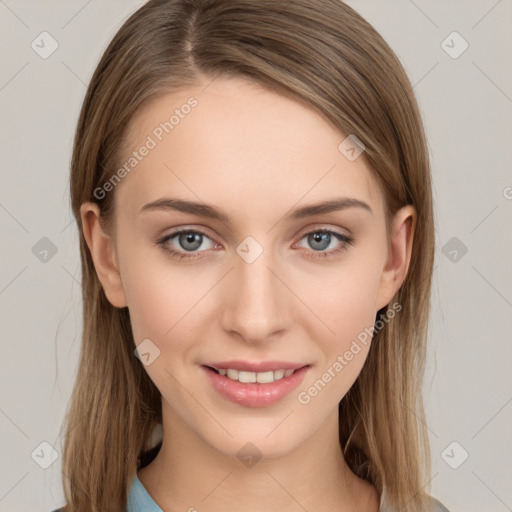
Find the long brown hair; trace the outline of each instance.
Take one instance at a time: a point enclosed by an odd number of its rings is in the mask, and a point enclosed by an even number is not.
[[[66,419],[63,455],[63,482],[68,512],[120,512],[126,505],[127,491],[136,471],[138,458],[151,447],[151,433],[162,422],[159,392],[136,357],[128,310],[112,306],[102,290],[82,231],[80,205],[90,200],[99,204],[105,227],[112,221],[115,190],[98,200],[94,191],[112,177],[120,163],[120,156],[130,119],[148,99],[218,76],[243,76],[315,110],[343,134],[355,134],[365,145],[364,157],[382,189],[385,199],[388,234],[392,215],[402,206],[412,204],[418,213],[408,276],[392,301],[404,306],[394,319],[375,332],[366,364],[339,407],[339,438],[344,455],[353,472],[373,483],[390,505],[413,512],[425,512],[430,468],[430,457],[421,390],[424,370],[434,249],[434,231],[429,157],[421,116],[406,73],[388,44],[357,12],[339,0],[149,0],[125,22],[106,49],[92,77],[82,107],[75,136],[70,175],[71,201],[80,239],[83,298],[83,337],[78,373]]]

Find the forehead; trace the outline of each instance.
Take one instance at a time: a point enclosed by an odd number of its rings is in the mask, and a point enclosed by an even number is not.
[[[363,157],[350,162],[338,147],[347,136],[334,128],[317,113],[298,102],[268,90],[243,78],[218,78],[212,82],[172,92],[148,102],[132,119],[121,158],[120,166],[131,161],[130,170],[116,188],[116,204],[128,204],[137,211],[146,203],[167,195],[216,204],[228,212],[250,211],[262,217],[282,213],[293,205],[344,196],[356,198],[371,204],[374,211],[382,208],[382,199],[379,187]],[[144,146],[151,149],[141,151]]]

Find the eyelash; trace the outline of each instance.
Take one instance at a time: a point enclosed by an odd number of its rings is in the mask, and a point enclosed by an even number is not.
[[[327,251],[313,251],[313,254],[307,254],[307,256],[312,258],[329,257],[336,255],[348,249],[348,246],[353,244],[354,240],[352,237],[335,231],[323,228],[322,228],[308,232],[299,239],[301,240],[311,234],[331,234],[341,242],[338,248]],[[174,232],[158,240],[156,244],[162,247],[164,251],[177,260],[201,258],[203,256],[197,256],[197,252],[188,254],[170,248],[167,242],[171,240],[178,235],[184,233],[192,233],[204,236],[205,237],[210,238],[207,234],[198,230],[185,228]]]

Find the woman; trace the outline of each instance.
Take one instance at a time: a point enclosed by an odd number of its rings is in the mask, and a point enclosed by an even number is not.
[[[91,80],[78,122],[71,168],[71,202],[80,233],[84,308],[83,341],[79,370],[68,415],[62,466],[68,511],[227,510],[392,511],[422,512],[446,509],[428,494],[430,456],[421,395],[434,249],[434,231],[428,150],[418,107],[402,65],[380,35],[352,9],[338,0],[150,0],[126,21],[107,48]]]

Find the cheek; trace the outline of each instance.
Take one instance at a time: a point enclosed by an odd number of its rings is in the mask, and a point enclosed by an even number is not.
[[[325,379],[334,384],[330,385],[328,394],[339,399],[346,393],[358,376],[365,362],[371,344],[372,332],[376,316],[376,299],[380,278],[380,262],[370,254],[369,258],[361,255],[342,264],[325,279],[317,280],[314,288],[309,287],[309,295],[306,289],[302,289],[303,296],[308,298],[305,302],[312,305],[312,309],[318,318],[311,314],[308,322],[311,330],[310,337],[317,342],[319,348],[323,354],[321,365],[317,376],[327,372]]]
[[[178,401],[188,401],[181,388],[171,376],[181,382],[188,378],[182,374],[184,366],[182,362],[191,358],[197,342],[193,339],[196,333],[190,325],[194,320],[195,307],[207,290],[207,283],[198,281],[185,272],[170,269],[168,265],[154,261],[152,265],[147,265],[148,259],[143,259],[144,263],[140,265],[133,261],[129,273],[123,278],[127,284],[127,300],[135,346],[148,339],[158,348],[149,345],[157,356],[144,368],[164,397],[170,393]]]
[[[323,296],[323,302],[317,303],[318,311],[323,312],[328,324],[329,331],[322,325],[316,328],[316,334],[315,338],[318,348],[322,354],[319,358],[319,364],[316,370],[309,380],[301,388],[297,397],[299,403],[305,404],[313,403],[318,410],[330,409],[342,399],[353,385],[360,373],[366,361],[371,344],[373,327],[376,313],[371,298],[371,292],[362,284],[352,287],[345,281],[345,288]]]
[[[165,254],[155,256],[153,248],[153,254],[132,254],[125,264],[125,271],[122,278],[127,300],[135,343],[139,344],[143,339],[150,338],[164,353],[171,345],[173,353],[179,353],[194,346],[194,328],[201,325],[199,315],[208,302],[208,295],[218,279],[211,271],[198,272],[194,267],[179,266],[166,260]]]
[[[149,338],[159,346],[165,332],[172,327],[172,312],[176,309],[173,300],[173,294],[165,286],[161,279],[155,279],[154,270],[149,268],[140,269],[139,273],[136,268],[132,268],[129,276],[124,277],[128,289],[127,300],[135,343],[140,343],[142,339]]]
[[[358,257],[356,261],[341,263],[339,269],[330,273],[315,283],[309,282],[309,293],[306,288],[302,291],[303,297],[308,297],[307,302],[322,321],[318,329],[323,329],[324,333],[331,335],[326,338],[332,340],[332,346],[343,346],[367,327],[373,326],[376,313],[376,300],[380,279],[379,263],[370,258]]]

